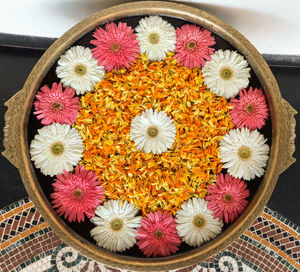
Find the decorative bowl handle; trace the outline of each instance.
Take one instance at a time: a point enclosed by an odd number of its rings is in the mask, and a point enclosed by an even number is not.
[[[280,123],[280,137],[279,154],[280,162],[278,166],[279,168],[278,170],[280,174],[285,171],[288,167],[297,160],[292,156],[295,151],[295,141],[296,133],[295,135],[296,121],[294,116],[297,112],[286,100],[282,99]]]
[[[23,112],[24,102],[25,101],[24,96],[25,94],[23,90],[21,90],[11,97],[4,105],[8,108],[5,114],[4,120],[5,118],[4,137],[3,144],[5,149],[1,154],[8,159],[15,167],[19,168],[21,164],[20,147],[20,132],[21,132],[20,128],[21,124],[20,119]]]

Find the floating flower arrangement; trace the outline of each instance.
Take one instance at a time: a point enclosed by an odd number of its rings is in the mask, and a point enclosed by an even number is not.
[[[138,26],[134,29],[123,22],[116,24],[112,22],[96,29],[90,39],[90,48],[77,45],[68,49],[57,62],[56,74],[61,82],[53,82],[52,86],[45,85],[37,92],[34,104],[34,113],[44,126],[40,129],[30,144],[31,159],[42,174],[53,177],[52,205],[69,222],[82,222],[89,219],[95,226],[89,232],[99,247],[116,252],[122,252],[136,245],[146,257],[167,256],[178,251],[180,244],[185,243],[191,246],[198,247],[221,234],[224,225],[234,222],[248,205],[250,190],[246,187],[254,178],[263,176],[268,159],[269,149],[264,136],[259,130],[263,128],[270,115],[264,92],[254,86],[249,86],[250,68],[246,59],[237,52],[215,48],[215,39],[210,31],[195,25],[186,24],[176,29],[168,22],[159,16],[150,16],[141,19]]]

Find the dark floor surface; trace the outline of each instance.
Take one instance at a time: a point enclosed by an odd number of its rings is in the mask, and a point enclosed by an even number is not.
[[[1,151],[3,151],[3,138],[4,116],[6,109],[4,104],[10,97],[21,89],[32,68],[45,50],[35,49],[13,48],[0,45],[0,92],[1,96],[0,111],[0,135]],[[268,204],[268,206],[298,225],[300,225],[300,179],[298,175],[300,174],[300,139],[296,137],[296,150],[294,157],[298,160],[293,165],[280,176],[273,194]],[[1,177],[0,184],[0,208],[26,196],[27,194],[24,188],[17,169],[8,162],[4,157],[0,155],[0,173]],[[300,67],[276,66],[270,66],[277,80],[283,97],[300,113]],[[300,127],[296,126],[296,134],[300,136]],[[295,118],[299,125],[300,119],[300,114]]]

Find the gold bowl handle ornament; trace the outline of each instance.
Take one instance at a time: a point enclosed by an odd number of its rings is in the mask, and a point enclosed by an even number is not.
[[[292,156],[295,151],[295,139],[296,135],[295,131],[296,125],[295,115],[297,112],[286,100],[282,99],[281,105],[280,120],[280,134],[279,155],[279,159],[278,168],[279,174],[283,172],[292,164],[297,160]]]
[[[8,108],[5,114],[4,141],[3,139],[4,150],[1,154],[8,159],[15,167],[20,168],[21,162],[21,157],[20,136],[21,124],[20,120],[22,119],[21,116],[23,114],[23,110],[25,98],[24,96],[25,94],[23,89],[12,96],[4,105]]]

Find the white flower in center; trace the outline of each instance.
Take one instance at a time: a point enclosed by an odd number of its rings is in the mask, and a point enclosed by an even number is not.
[[[163,111],[158,112],[157,109],[154,110],[154,112],[152,108],[145,110],[142,115],[138,115],[133,119],[130,130],[130,139],[135,142],[136,148],[147,153],[153,152],[155,154],[159,154],[165,151],[171,147],[174,142],[176,134],[176,128],[172,118],[167,116],[167,114]]]

